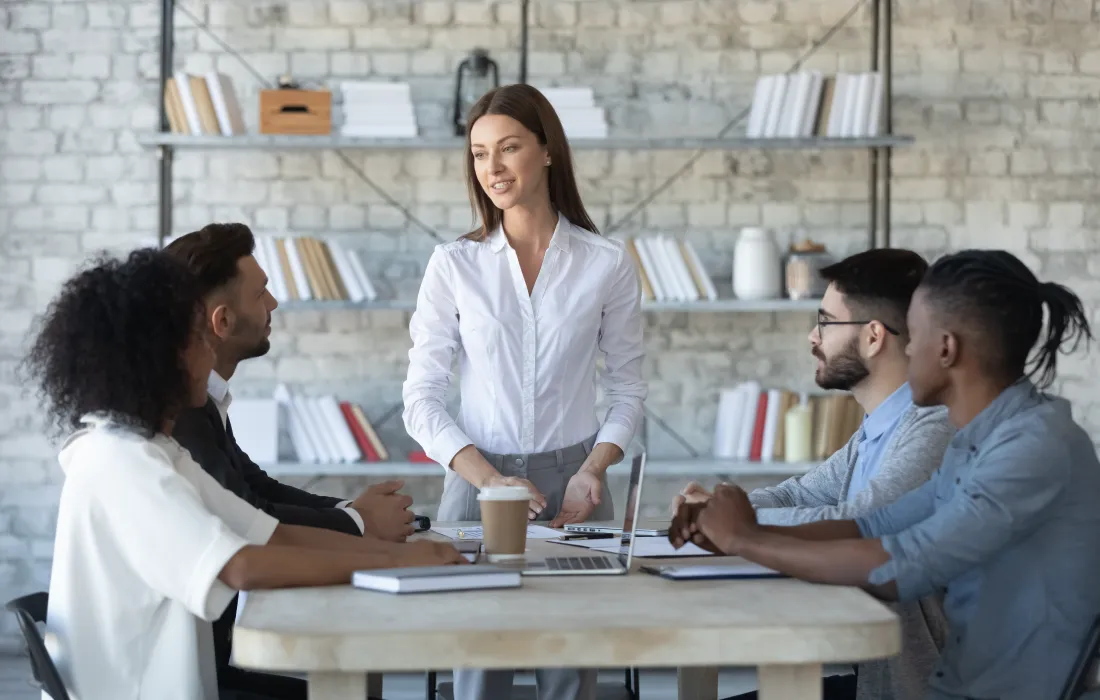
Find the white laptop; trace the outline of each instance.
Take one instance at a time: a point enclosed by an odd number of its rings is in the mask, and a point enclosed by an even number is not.
[[[637,522],[636,516],[640,509],[642,486],[646,456],[644,451],[633,458],[622,528],[620,532],[620,546],[617,554],[586,554],[529,558],[515,562],[515,566],[522,567],[522,574],[531,576],[582,575],[619,575],[629,573]],[[497,567],[508,568],[508,563],[494,563]]]

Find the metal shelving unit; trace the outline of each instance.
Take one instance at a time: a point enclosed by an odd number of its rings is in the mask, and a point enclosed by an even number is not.
[[[620,136],[603,139],[574,139],[569,142],[574,150],[721,150],[821,150],[844,149],[865,151],[869,159],[868,197],[868,247],[888,247],[891,241],[891,149],[912,145],[914,137],[893,134],[892,109],[892,0],[871,0],[870,70],[883,72],[882,136],[867,138],[779,138],[765,139],[738,137],[715,138]],[[462,149],[464,141],[451,137],[429,137],[410,139],[360,139],[337,136],[294,136],[251,134],[233,137],[175,134],[170,129],[163,95],[174,68],[174,22],[175,0],[161,0],[159,100],[159,127],[157,132],[138,134],[139,145],[155,150],[158,161],[158,239],[161,244],[171,236],[173,216],[172,200],[173,162],[176,150],[313,150],[446,151]],[[787,476],[804,473],[812,464],[760,463],[693,458],[678,460],[653,460],[648,468],[654,475]],[[439,473],[438,465],[397,462],[378,463],[328,464],[281,463],[266,465],[268,472],[277,476],[415,476]],[[749,313],[812,312],[818,308],[818,300],[769,300],[756,302],[724,298],[714,301],[643,303],[644,311]],[[395,299],[370,302],[289,302],[282,305],[286,309],[319,310],[348,309],[413,311],[415,301]],[[529,0],[517,0],[520,6],[520,53],[518,82],[526,82]],[[651,419],[647,418],[640,429],[643,442]],[[679,437],[655,415],[652,420]]]

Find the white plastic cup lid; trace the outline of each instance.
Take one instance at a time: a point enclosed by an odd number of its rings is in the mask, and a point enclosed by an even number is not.
[[[498,486],[482,488],[478,496],[478,500],[530,500],[530,492],[525,486]]]

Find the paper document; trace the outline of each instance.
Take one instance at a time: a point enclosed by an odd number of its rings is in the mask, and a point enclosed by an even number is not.
[[[677,551],[665,537],[636,537],[634,543],[633,556],[641,558],[692,557],[714,556],[709,552],[690,542]],[[555,541],[556,544],[561,544],[581,547],[606,553],[618,553],[620,548],[618,538],[608,539],[561,541]]]
[[[432,531],[452,539],[473,539],[478,540],[483,538],[482,526],[461,527],[438,527],[432,526]],[[560,531],[537,525],[527,525],[527,539],[550,539],[562,536]]]

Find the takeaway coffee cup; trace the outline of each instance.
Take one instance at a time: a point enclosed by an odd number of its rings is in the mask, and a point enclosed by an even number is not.
[[[497,559],[519,558],[523,556],[526,548],[526,538],[530,493],[525,486],[500,486],[483,488],[478,495],[482,519],[484,549],[490,560]]]

